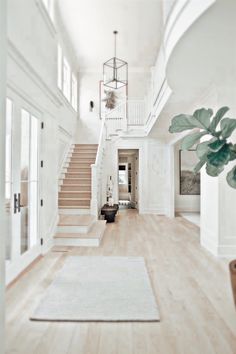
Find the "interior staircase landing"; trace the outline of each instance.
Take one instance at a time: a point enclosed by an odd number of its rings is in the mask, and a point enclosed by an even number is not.
[[[97,145],[85,144],[76,144],[71,147],[64,167],[60,184],[58,197],[59,213],[59,221],[56,234],[54,237],[54,242],[56,246],[99,246],[102,239],[105,228],[106,222],[97,220],[94,216],[90,215],[91,189],[91,164],[95,163],[97,151]]]

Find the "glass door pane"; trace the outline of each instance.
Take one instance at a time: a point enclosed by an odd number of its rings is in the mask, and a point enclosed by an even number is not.
[[[5,204],[7,215],[7,231],[6,236],[7,234],[6,241],[6,260],[10,260],[11,256],[12,234],[12,229],[11,225],[12,219],[11,215],[12,211],[11,203],[12,185],[12,131],[13,109],[13,102],[7,98],[6,103],[6,128],[5,163]]]
[[[30,152],[30,114],[26,111],[22,109],[21,118],[21,164],[20,171],[21,189],[20,193],[21,227],[21,254],[25,252],[29,249],[29,234],[28,219],[29,215],[28,201],[29,179],[29,174]]]
[[[30,248],[37,244],[38,232],[38,119],[31,115],[30,143],[30,168],[29,191],[29,196],[30,194],[29,203],[29,216],[30,224],[29,222],[30,230]]]

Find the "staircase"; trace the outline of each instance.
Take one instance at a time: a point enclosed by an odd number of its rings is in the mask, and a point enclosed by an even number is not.
[[[95,163],[98,146],[93,144],[76,144],[72,146],[65,164],[60,182],[58,199],[59,215],[59,221],[56,234],[54,237],[55,245],[62,246],[99,246],[101,240],[105,229],[105,221],[99,221],[92,215],[90,215],[91,189],[91,165]]]

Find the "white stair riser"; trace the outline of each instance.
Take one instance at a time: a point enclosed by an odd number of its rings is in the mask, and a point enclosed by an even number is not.
[[[76,179],[64,179],[63,182],[64,185],[71,185],[69,184],[77,185],[75,184],[80,185],[84,185],[92,187],[91,186],[91,181],[86,180],[82,179],[78,179],[74,178]]]
[[[85,226],[81,226],[77,225],[77,226],[68,225],[58,226],[57,228],[57,232],[60,233],[83,233],[85,234],[89,232],[94,222],[91,222],[91,224]]]
[[[100,240],[98,239],[89,239],[83,238],[85,239],[77,238],[55,238],[54,240],[54,244],[57,246],[62,246],[87,247],[99,247],[100,243]]]

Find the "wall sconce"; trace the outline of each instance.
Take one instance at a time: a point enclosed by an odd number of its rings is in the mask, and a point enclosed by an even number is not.
[[[94,101],[90,101],[89,108],[90,106],[90,112],[93,112],[94,106]]]

